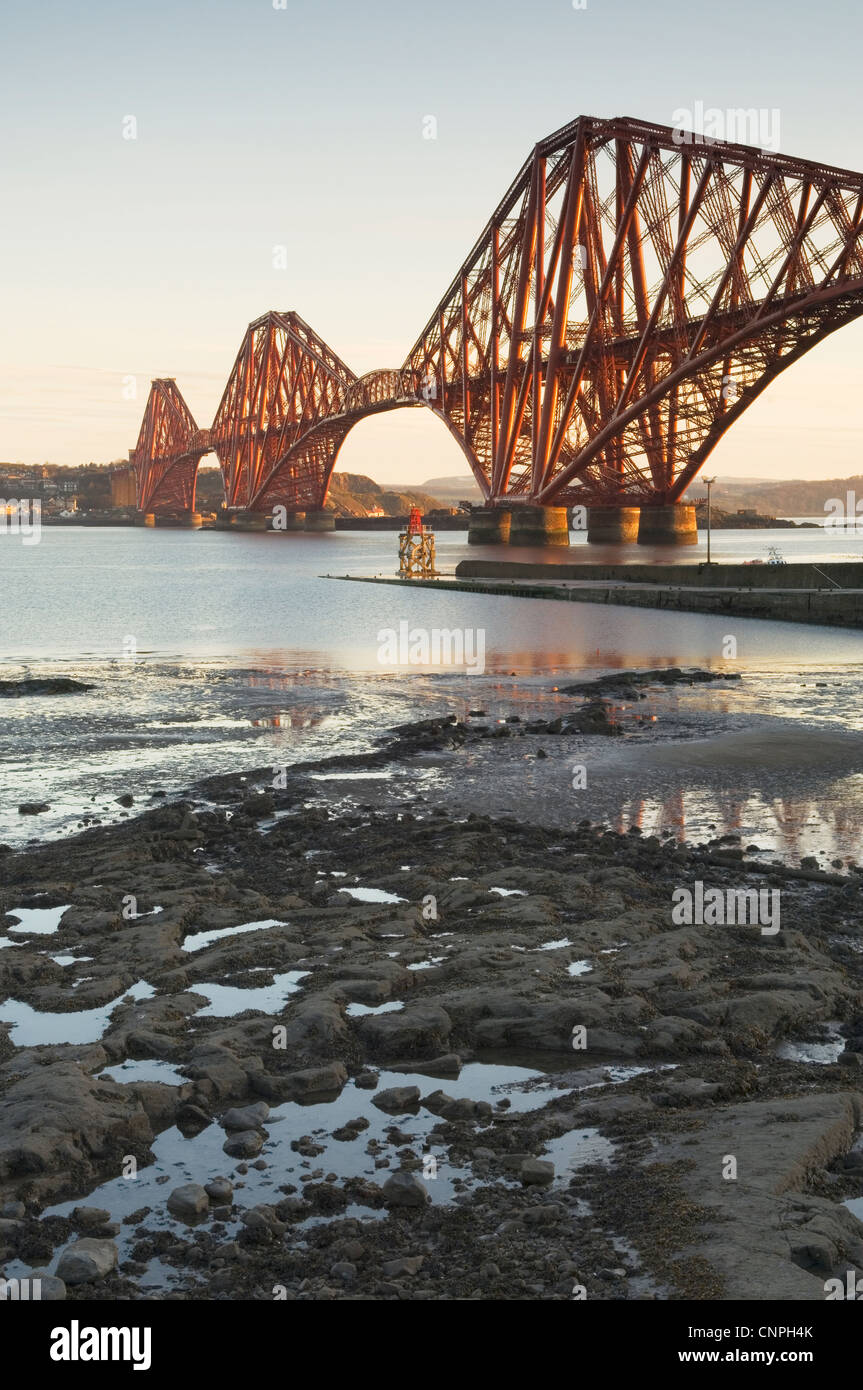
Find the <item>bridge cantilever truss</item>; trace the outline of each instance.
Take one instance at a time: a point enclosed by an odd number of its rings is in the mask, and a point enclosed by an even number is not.
[[[210,432],[199,431],[173,382],[155,381],[134,459],[140,506],[193,506],[195,470],[208,445],[218,452],[228,508],[265,511],[280,503],[292,511],[322,507],[340,446],[357,420],[378,411],[423,404],[439,416],[458,440],[486,498],[494,502],[650,504],[678,501],[724,433],[774,378],[829,334],[863,313],[863,175],[632,120],[581,117],[535,146],[400,368],[357,377],[295,313],[268,313],[249,327]]]
[[[129,456],[135,466],[137,508],[142,511],[162,510],[168,512],[194,511],[197,469],[201,458],[210,448],[208,432],[199,430],[173,378],[163,378],[152,381],[136,448]]]

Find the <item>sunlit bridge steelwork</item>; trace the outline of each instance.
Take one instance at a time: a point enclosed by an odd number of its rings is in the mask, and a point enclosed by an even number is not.
[[[160,513],[194,511],[195,474],[204,452],[216,450],[229,512],[263,513],[280,504],[289,512],[321,510],[341,445],[357,421],[379,411],[422,406],[437,414],[459,443],[488,504],[664,507],[678,502],[723,435],[773,379],[831,333],[863,314],[863,175],[746,146],[725,143],[626,118],[603,120],[582,116],[535,146],[402,364],[358,377],[294,312],[269,312],[249,326],[210,431],[199,431],[174,381],[154,381],[133,461],[139,510]]]

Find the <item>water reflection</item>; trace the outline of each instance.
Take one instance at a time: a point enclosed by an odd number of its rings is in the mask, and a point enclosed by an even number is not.
[[[859,796],[848,806],[840,786],[816,794],[766,797],[757,792],[734,793],[701,785],[688,788],[679,786],[660,796],[645,795],[627,800],[607,823],[620,834],[636,827],[644,834],[700,842],[734,835],[744,848],[755,843],[762,851],[774,853],[785,862],[797,862],[806,855],[817,855],[823,867],[834,858],[853,864],[863,861],[863,821]]]

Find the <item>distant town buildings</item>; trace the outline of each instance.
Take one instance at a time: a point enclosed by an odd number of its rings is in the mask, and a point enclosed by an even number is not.
[[[89,464],[78,468],[47,464],[40,466],[26,465],[9,462],[0,462],[0,500],[19,500],[40,501],[43,521],[53,518],[71,518],[79,514],[110,512],[112,505],[111,465]]]

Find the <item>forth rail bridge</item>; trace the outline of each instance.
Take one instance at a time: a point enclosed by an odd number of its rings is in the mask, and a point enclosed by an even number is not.
[[[268,312],[248,326],[211,428],[199,429],[173,378],[153,380],[136,448],[130,454],[137,510],[150,522],[194,520],[196,477],[201,457],[214,450],[221,469],[227,514],[241,524],[266,526],[280,507],[286,529],[329,529],[334,521],[324,505],[339,449],[355,423],[371,414],[409,407],[432,409],[456,438],[483,493],[484,505],[472,513],[470,540],[518,544],[566,543],[567,507],[587,507],[591,541],[687,542],[696,539],[694,509],[681,499],[721,437],[774,378],[831,333],[863,314],[863,174],[627,118],[580,117],[535,146],[400,367],[356,375],[295,312]]]

